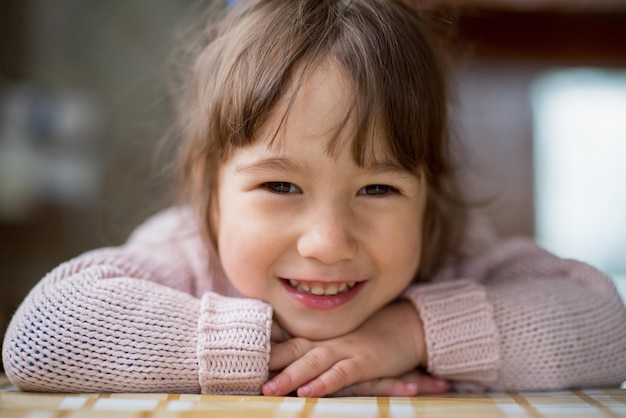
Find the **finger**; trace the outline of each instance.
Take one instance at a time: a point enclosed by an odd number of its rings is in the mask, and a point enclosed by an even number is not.
[[[443,379],[438,378],[416,371],[414,372],[407,373],[399,377],[400,380],[409,383],[414,383],[417,385],[420,394],[439,394],[447,392],[451,390],[451,386],[449,382]]]
[[[270,355],[269,370],[274,371],[281,370],[301,358],[314,347],[311,341],[301,338],[293,338],[284,342],[272,344]]]
[[[350,360],[344,360],[335,363],[326,371],[306,384],[297,389],[297,395],[301,397],[323,397],[338,391],[345,387],[355,384],[363,379],[363,367],[358,365],[357,362]]]
[[[278,374],[273,378],[264,384],[262,390],[265,395],[278,396],[283,396],[296,390],[322,374],[332,367],[337,360],[335,351],[328,347],[316,347],[297,360],[288,365]]]
[[[381,378],[355,384],[344,388],[332,394],[332,396],[376,396],[399,397],[410,397],[415,396],[420,392],[417,384],[413,382],[406,382],[402,380],[391,378]]]

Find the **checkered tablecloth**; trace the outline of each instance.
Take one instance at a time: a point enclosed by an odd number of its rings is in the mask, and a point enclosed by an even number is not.
[[[237,396],[219,396],[176,394],[42,394],[26,393],[5,388],[0,393],[0,417],[23,418],[80,418],[84,417],[169,418],[201,417],[238,418],[274,417],[295,418],[368,417],[376,418],[415,417],[427,418],[434,417],[506,417],[626,417],[626,390],[616,389],[590,389],[569,391],[526,393],[452,394],[442,396],[420,396],[413,398],[339,398],[307,399],[288,397]]]

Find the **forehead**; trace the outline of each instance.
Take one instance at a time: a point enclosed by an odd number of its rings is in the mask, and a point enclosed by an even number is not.
[[[350,125],[353,93],[350,83],[342,70],[330,60],[325,60],[320,63],[305,69],[299,69],[293,76],[285,92],[279,99],[270,113],[270,117],[257,133],[257,139],[262,139],[265,135],[275,133],[278,128],[283,129],[282,135],[288,135],[295,130],[301,135],[312,137],[323,135],[333,130]]]
[[[301,146],[303,141],[323,141],[328,155],[336,159],[342,154],[350,154],[358,166],[399,166],[390,149],[390,140],[384,127],[382,112],[369,112],[366,123],[358,122],[363,113],[352,82],[341,67],[329,58],[306,69],[299,69],[292,78],[285,93],[281,96],[265,121],[255,132],[253,143],[263,143],[269,150],[279,153],[293,147]]]

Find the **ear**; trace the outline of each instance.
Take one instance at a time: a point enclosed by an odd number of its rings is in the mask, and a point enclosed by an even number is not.
[[[206,220],[209,224],[208,229],[210,236],[209,238],[213,241],[217,248],[217,239],[219,235],[220,216],[219,203],[219,194],[220,190],[219,187],[220,169],[217,169],[214,174],[207,182],[207,187],[209,191],[207,206]]]
[[[218,195],[218,191],[214,190],[210,196],[208,205],[207,210],[207,220],[209,223],[209,230],[212,236],[210,237],[216,244],[219,231],[219,223],[220,219],[219,212]]]

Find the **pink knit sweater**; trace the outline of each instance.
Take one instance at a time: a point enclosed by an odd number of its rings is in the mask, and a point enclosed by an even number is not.
[[[267,303],[242,297],[220,273],[219,266],[209,266],[207,249],[186,212],[172,209],[153,217],[135,231],[125,246],[91,251],[57,267],[35,286],[13,317],[3,344],[3,359],[6,373],[14,384],[24,390],[76,392],[130,391],[153,392],[197,392],[219,394],[259,394],[262,383],[267,381],[272,310]],[[458,389],[534,390],[584,386],[616,385],[626,378],[626,310],[610,279],[586,264],[558,259],[523,238],[502,242],[484,254],[441,272],[430,284],[413,285],[403,294],[419,311],[425,327],[429,370],[432,374],[455,381]]]

